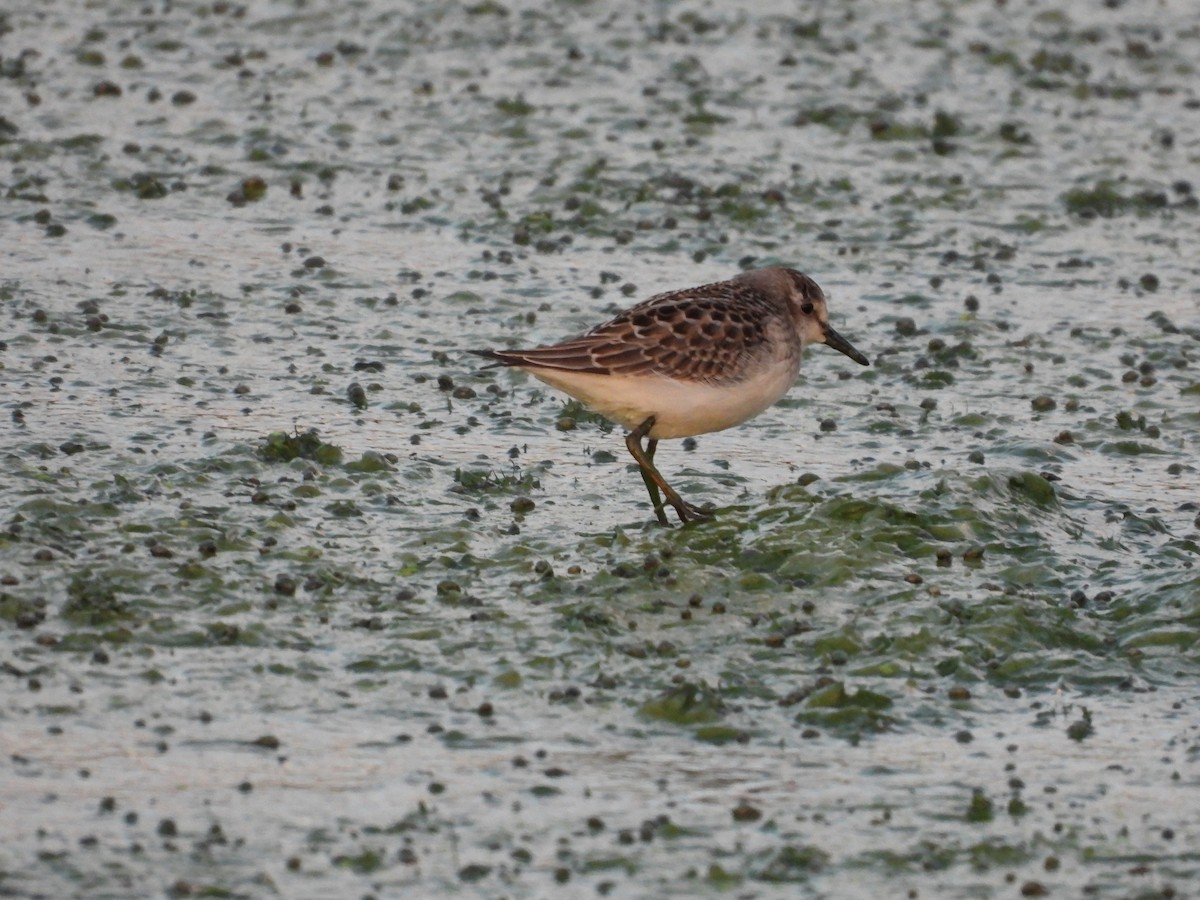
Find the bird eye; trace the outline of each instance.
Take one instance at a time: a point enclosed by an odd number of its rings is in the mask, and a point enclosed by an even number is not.
[[[800,308],[801,312],[806,315],[811,315],[814,311],[814,305],[810,302],[805,302]]]

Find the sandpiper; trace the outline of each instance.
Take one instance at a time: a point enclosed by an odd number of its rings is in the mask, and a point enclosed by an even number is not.
[[[824,343],[864,366],[870,361],[829,325],[825,296],[815,281],[799,271],[778,266],[749,271],[729,280],[655,295],[575,338],[553,345],[521,350],[480,350],[471,352],[495,361],[495,365],[522,369],[580,401],[598,413],[627,429],[626,446],[638,465],[660,524],[669,525],[660,490],[684,524],[711,514],[684,501],[653,464],[658,441],[723,430],[752,418],[782,397],[797,380],[803,350],[809,343]]]

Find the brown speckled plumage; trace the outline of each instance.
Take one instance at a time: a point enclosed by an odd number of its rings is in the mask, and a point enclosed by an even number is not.
[[[660,491],[685,523],[707,514],[682,500],[652,464],[658,440],[722,430],[749,419],[779,399],[795,381],[805,345],[824,342],[865,366],[869,362],[829,325],[824,294],[814,280],[795,270],[774,267],[746,272],[730,280],[656,295],[580,335],[554,345],[528,349],[471,351],[500,365],[520,368],[585,403],[594,410],[629,429],[625,444],[638,464],[660,523],[668,524]]]
[[[744,280],[730,280],[655,295],[579,336],[551,346],[519,350],[485,351],[480,353],[504,365],[552,368],[603,375],[658,375],[674,379],[718,385],[737,382],[753,371],[756,358],[779,353],[778,341],[792,342],[797,356],[801,345],[792,328],[778,335],[767,326],[790,315],[785,303]],[[823,297],[817,284],[803,274],[788,270],[796,287],[807,295]]]

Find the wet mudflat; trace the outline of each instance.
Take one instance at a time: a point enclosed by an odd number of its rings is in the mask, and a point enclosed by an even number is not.
[[[1190,4],[759,4],[749,13],[718,4],[484,3],[472,4],[48,4],[0,15],[0,514],[0,896],[288,896],[1184,897],[1200,892],[1200,572],[1200,265],[1200,24]],[[616,431],[525,376],[480,370],[466,348],[556,341],[647,295],[778,262],[808,271],[829,293],[835,326],[873,359],[869,370],[815,346],[790,397],[741,429],[659,448],[662,471],[691,501],[715,504],[715,518],[686,528],[659,529]]]

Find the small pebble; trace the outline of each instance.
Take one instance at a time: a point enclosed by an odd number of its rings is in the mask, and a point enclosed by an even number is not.
[[[732,811],[732,816],[735,821],[742,822],[751,822],[759,820],[762,816],[762,811],[743,800]]]

